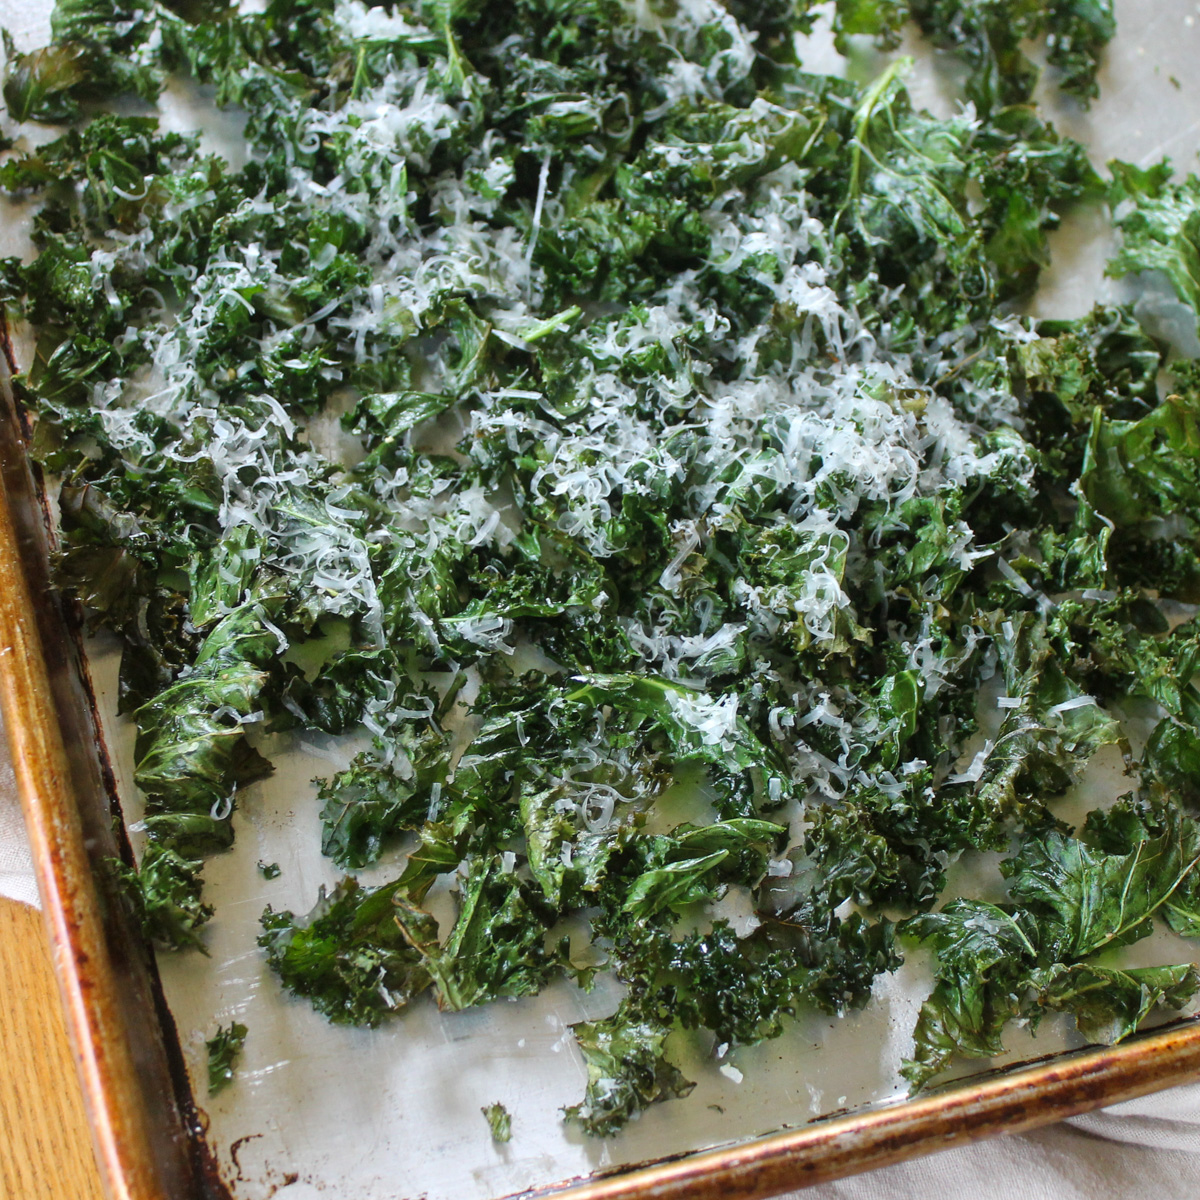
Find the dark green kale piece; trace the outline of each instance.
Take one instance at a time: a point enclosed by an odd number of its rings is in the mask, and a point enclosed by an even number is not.
[[[268,961],[288,989],[309,999],[314,1006],[334,1023],[376,1025],[430,985],[431,979],[419,953],[397,921],[396,883],[371,890],[347,878],[329,893],[322,887],[316,907],[301,919],[289,911],[276,912],[268,906],[263,915],[259,944],[265,949]],[[408,928],[415,928],[419,922],[410,918]]]
[[[727,921],[716,921],[708,933],[693,933],[670,945],[658,981],[680,1023],[686,1028],[704,1028],[712,1031],[720,1045],[752,1045],[779,1035],[784,1030],[785,1018],[797,1012],[801,992],[797,962],[789,950],[766,932],[754,932],[739,940]]]
[[[10,35],[4,30],[5,63],[3,95],[10,116],[17,121],[37,120],[51,122],[72,120],[78,115],[78,105],[71,93],[87,76],[86,59],[88,50],[83,45],[70,43],[43,48],[28,54],[19,54]]]
[[[1183,1009],[1200,989],[1200,974],[1192,963],[1173,966],[1120,969],[1081,962],[1068,968],[1060,964],[1033,972],[1029,981],[1037,991],[1035,1002],[1040,1009],[1071,1012],[1081,1035],[1089,1042],[1111,1045],[1129,1036],[1156,1007]]]
[[[1095,853],[1084,841],[1054,832],[1027,841],[1015,855],[1002,863],[1011,896],[1037,918],[1041,953],[1052,962],[1072,962],[1110,946],[1124,945],[1150,934],[1150,920],[1200,862],[1200,831],[1193,820],[1169,808],[1163,811],[1164,827],[1159,835],[1145,838],[1124,854]]]
[[[1001,1052],[1003,1027],[1012,1019],[1025,1016],[1036,1026],[1046,1011],[1070,1012],[1084,1038],[1111,1044],[1132,1033],[1156,1005],[1181,1009],[1200,990],[1200,976],[1192,964],[1154,968],[1117,968],[1093,959],[1107,949],[1148,936],[1156,912],[1181,928],[1200,859],[1200,829],[1193,820],[1169,805],[1142,814],[1128,807],[1090,814],[1087,825],[1091,838],[1107,846],[1105,850],[1053,830],[1025,838],[1017,853],[1001,864],[1014,906],[955,899],[938,912],[914,917],[902,927],[903,934],[931,946],[936,954],[936,984],[917,1021],[914,1056],[903,1071],[916,1088],[925,1085],[957,1056],[984,1057]],[[1178,895],[1185,908],[1172,907]]]
[[[234,838],[230,823],[237,788],[269,774],[271,767],[246,741],[242,721],[253,717],[267,674],[261,665],[277,648],[276,634],[261,624],[261,607],[251,606],[235,611],[215,625],[203,642],[189,674],[166,687],[138,711],[139,731],[135,747],[135,780],[146,796],[146,827],[153,846],[164,849],[163,863],[177,863],[176,848],[204,854],[228,848]],[[155,936],[171,945],[195,944],[194,921],[176,926],[170,923],[156,925]],[[200,885],[199,862],[173,872],[180,903],[185,883],[195,889],[196,912],[212,912],[198,901]]]
[[[1020,105],[1000,109],[975,138],[976,161],[985,207],[979,218],[985,253],[997,272],[999,295],[1005,298],[1030,292],[1036,284],[1038,272],[1050,262],[1047,234],[1057,226],[1060,213],[1077,201],[1102,199],[1105,185],[1091,165],[1084,147],[1072,139],[1061,136],[1031,108]]]
[[[422,911],[412,906],[400,906],[395,919],[418,955],[422,968],[433,982],[438,1007],[454,1012],[502,996],[514,998],[535,993],[549,980],[557,965],[544,949],[548,927],[539,916],[535,897],[498,855],[489,860],[473,862],[460,886],[457,920],[443,943],[437,943],[437,928]]]
[[[403,831],[419,829],[425,822],[435,798],[431,790],[448,776],[448,745],[431,724],[425,735],[412,738],[407,746],[411,753],[404,761],[409,773],[408,779],[399,775],[399,764],[368,754],[359,755],[349,768],[327,781],[318,781],[318,799],[322,801],[322,852],[344,868],[360,868],[377,860],[387,838]]]
[[[1143,171],[1119,161],[1109,164],[1114,178],[1111,199],[1116,207],[1114,220],[1123,235],[1121,248],[1108,266],[1108,274],[1118,278],[1141,271],[1161,271],[1166,275],[1179,298],[1200,315],[1200,258],[1197,247],[1200,242],[1200,180],[1191,175],[1178,182],[1170,182],[1170,165],[1164,160],[1157,169]]]
[[[1141,776],[1143,787],[1170,798],[1184,807],[1192,815],[1200,814],[1200,733],[1192,726],[1169,716],[1163,718],[1153,730],[1144,749],[1141,764]]]
[[[588,1081],[584,1101],[564,1110],[565,1117],[593,1136],[609,1136],[618,1132],[630,1119],[652,1104],[687,1095],[696,1087],[667,1059],[665,1045],[671,1024],[655,1014],[645,1014],[623,1003],[610,1017],[571,1026],[587,1065]]]
[[[1002,1051],[1001,1034],[1006,1023],[1020,1012],[1023,988],[1022,975],[1037,958],[1027,919],[992,904],[956,898],[939,911],[914,917],[901,928],[904,935],[930,945],[937,957],[934,990],[922,1006],[915,1029],[913,1058],[902,1069],[913,1087],[921,1087],[945,1068],[957,1054],[983,1058]]]
[[[1066,675],[1050,641],[1046,625],[1029,612],[1001,622],[994,632],[994,642],[1004,673],[1007,708],[995,741],[984,757],[975,793],[984,821],[974,844],[979,848],[1001,849],[1006,822],[1016,814],[1035,825],[1048,819],[1040,798],[1064,792],[1098,748],[1119,741],[1121,731],[1116,721],[1083,694],[1082,689]]]
[[[1078,444],[1079,434],[1089,426],[1094,408],[1100,408],[1108,416],[1127,420],[1141,417],[1157,404],[1156,378],[1164,360],[1160,347],[1143,331],[1128,308],[1097,307],[1086,317],[1073,321],[1042,321],[1037,325],[1038,338],[1013,348],[1037,420],[1051,433]],[[1078,472],[1080,463],[1072,462],[1063,466]]]
[[[1099,95],[1095,77],[1103,49],[1116,32],[1111,0],[937,0],[912,0],[910,12],[923,32],[938,45],[954,50],[963,58],[968,69],[967,94],[985,114],[1000,106],[1023,104],[1030,99],[1038,77],[1037,69],[1022,51],[1021,40],[1046,35],[1048,61],[1057,69],[1060,88],[1085,103]]]
[[[736,696],[716,698],[654,676],[628,674],[616,676],[595,675],[577,680],[582,686],[568,693],[567,701],[591,706],[610,705],[620,711],[630,713],[665,738],[671,758],[678,764],[704,763],[718,791],[717,808],[723,819],[754,817],[756,805],[777,806],[792,788],[774,754],[737,715]]]
[[[219,1026],[214,1036],[206,1041],[207,1055],[208,1093],[210,1097],[218,1093],[234,1080],[237,1062],[241,1056],[248,1031],[246,1026],[233,1020],[228,1027]]]
[[[200,876],[202,865],[201,860],[185,858],[168,844],[152,841],[147,847],[136,870],[117,863],[115,869],[126,894],[133,904],[144,933],[149,940],[173,948],[192,946],[205,950],[199,930],[212,916],[213,908],[200,900]]]

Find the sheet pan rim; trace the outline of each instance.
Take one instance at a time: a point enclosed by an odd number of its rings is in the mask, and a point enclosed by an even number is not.
[[[10,375],[11,356],[6,331],[0,324],[0,534],[0,706],[25,823],[68,1036],[72,1047],[102,1183],[111,1200],[216,1200],[223,1190],[211,1179],[200,1183],[194,1170],[194,1134],[176,1103],[169,1117],[173,1133],[168,1146],[150,1136],[165,1114],[150,1112],[150,1096],[178,1101],[178,1083],[170,1080],[161,1055],[138,1061],[130,1020],[152,1018],[153,1047],[165,1051],[167,1033],[155,1012],[132,1014],[124,1010],[116,971],[130,968],[113,960],[108,927],[121,905],[94,867],[82,820],[84,799],[64,735],[65,716],[52,682],[52,658],[47,654],[46,633],[58,634],[63,620],[55,593],[35,602],[38,581],[46,576],[46,548],[47,529],[31,529],[33,521],[45,519],[41,493],[32,474]],[[85,748],[88,760],[105,776],[98,729],[95,740]],[[78,669],[69,644],[64,644],[65,659]]]

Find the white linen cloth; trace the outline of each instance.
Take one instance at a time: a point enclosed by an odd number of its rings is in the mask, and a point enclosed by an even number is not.
[[[3,727],[3,714],[0,712],[0,896],[8,897],[33,906],[39,906],[39,900],[31,855],[23,818],[17,795],[11,759]]]
[[[1200,1200],[1200,1087],[1200,1082],[1126,1103],[1030,1134],[998,1138],[796,1193],[794,1200]],[[36,906],[38,899],[30,852],[16,790],[7,741],[0,736],[0,895]]]

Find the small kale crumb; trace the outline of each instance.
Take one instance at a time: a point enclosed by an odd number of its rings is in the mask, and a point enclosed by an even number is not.
[[[497,1102],[483,1107],[481,1111],[489,1124],[493,1141],[500,1144],[507,1143],[511,1138],[511,1115],[502,1103]]]
[[[208,1054],[208,1092],[210,1096],[214,1095],[230,1083],[234,1077],[236,1061],[241,1055],[245,1039],[248,1031],[246,1026],[234,1021],[227,1027],[218,1027],[216,1034],[206,1042]]]
[[[264,879],[270,880],[278,877],[281,873],[281,867],[277,862],[267,863],[260,860],[257,864],[257,868]]]

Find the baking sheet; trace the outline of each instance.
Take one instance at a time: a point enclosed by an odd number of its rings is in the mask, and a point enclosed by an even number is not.
[[[587,1074],[566,1025],[611,1012],[619,993],[601,982],[590,996],[563,982],[534,997],[455,1014],[439,1014],[427,996],[378,1031],[337,1028],[280,990],[255,944],[263,904],[305,912],[339,873],[321,855],[313,779],[346,765],[357,744],[307,733],[259,741],[277,766],[273,778],[240,792],[235,848],[208,861],[206,896],[218,909],[208,934],[212,957],[160,954],[159,967],[200,1104],[210,1119],[208,1139],[238,1200],[352,1195],[363,1200],[480,1200],[614,1166],[734,1141],[862,1105],[898,1100],[905,1092],[896,1068],[907,1053],[917,1007],[930,986],[921,955],[878,983],[869,1008],[839,1019],[809,1014],[778,1040],[739,1050],[718,1065],[708,1035],[679,1036],[672,1051],[697,1088],[688,1099],[652,1107],[617,1138],[595,1141],[562,1124],[558,1109],[580,1098]],[[1164,0],[1117,0],[1120,33],[1101,76],[1102,100],[1089,112],[1048,104],[1059,126],[1092,146],[1097,165],[1116,155],[1144,165],[1170,152],[1181,170],[1193,169],[1200,125],[1183,114],[1200,113],[1200,78],[1193,73],[1200,6]],[[1056,261],[1031,309],[1038,315],[1079,316],[1097,299],[1126,294],[1101,274],[1111,246],[1102,213],[1075,214],[1055,238]],[[141,815],[132,779],[132,727],[115,715],[116,654],[112,643],[99,639],[89,655],[129,822]],[[215,113],[185,85],[166,96],[167,120],[173,128],[203,127],[211,147],[231,157],[241,153],[236,115]],[[236,1083],[210,1102],[205,1095],[205,1037],[233,1018],[251,1029]],[[1129,787],[1112,756],[1097,761],[1083,783],[1056,808],[1066,820]],[[26,50],[47,40],[49,5],[42,0],[0,0],[0,18]],[[1152,286],[1139,303],[1162,329],[1173,330],[1182,350],[1200,353],[1192,323],[1166,292]],[[912,89],[918,103],[946,113],[946,81],[912,42],[900,50],[921,57]],[[1008,1059],[1038,1056],[1075,1044],[1062,1027],[1045,1025],[1036,1041],[1014,1029]],[[1184,961],[1195,948],[1165,932],[1130,949],[1131,962]],[[955,868],[961,891],[987,895],[999,887],[993,860],[975,855]],[[478,1108],[498,1099],[513,1113],[513,1142],[497,1147]],[[28,252],[22,238],[29,211],[13,207],[0,230],[0,253]],[[841,65],[826,43],[812,46],[805,62],[817,70]],[[362,877],[368,881],[393,874],[404,853],[400,849]],[[869,77],[882,59],[866,50],[847,69]],[[255,867],[259,861],[280,863],[280,877],[265,882]]]

